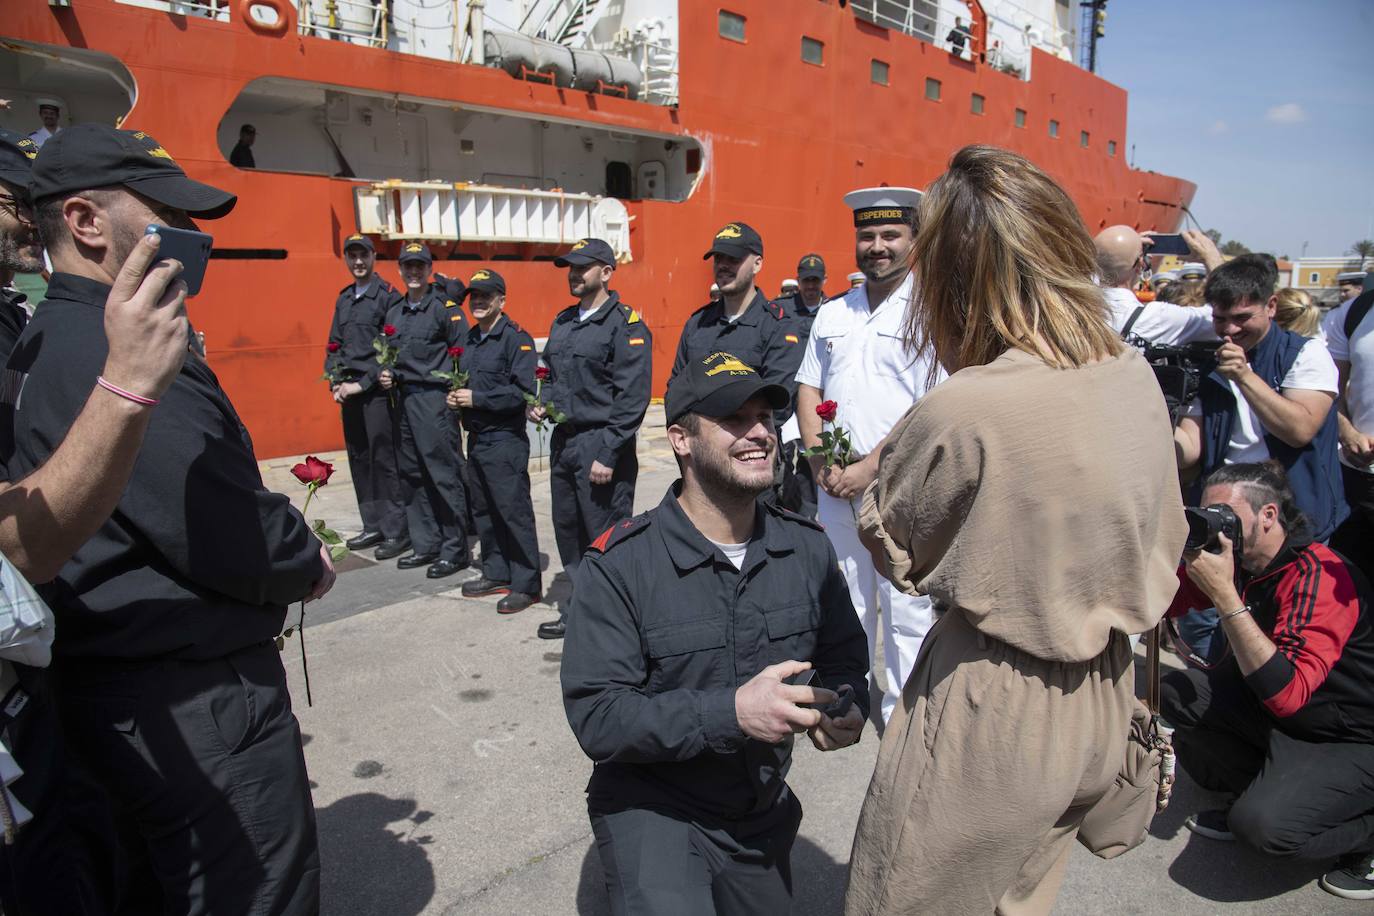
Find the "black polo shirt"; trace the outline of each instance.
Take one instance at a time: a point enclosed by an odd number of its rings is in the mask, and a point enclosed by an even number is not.
[[[209,366],[192,353],[153,413],[132,477],[113,515],[62,569],[55,581],[39,589],[60,620],[55,649],[58,656],[144,659],[156,657],[214,658],[274,637],[282,627],[287,605],[303,598],[323,573],[319,543],[287,498],[264,488],[248,434]],[[90,397],[107,355],[103,310],[110,286],[61,272],[51,277],[46,300],[20,337],[8,367],[26,376],[15,413],[15,453],[10,467],[17,477],[29,473],[49,459]]]
[[[701,360],[716,352],[728,352],[753,367],[766,382],[783,386],[790,392],[796,392],[796,373],[803,357],[805,341],[801,330],[779,302],[770,302],[760,289],[756,288],[752,299],[737,319],[732,321],[726,316],[723,302],[712,302],[693,313],[687,321],[681,334],[670,379],[683,369],[688,360]],[[791,416],[791,407],[774,412],[775,425],[779,427]]]
[[[339,353],[326,353],[325,372],[335,365],[342,366],[344,381],[358,383],[365,392],[375,387],[381,366],[377,363],[373,341],[379,338],[389,310],[398,303],[403,296],[386,281],[374,273],[360,296],[356,295],[355,284],[351,283],[340,291],[336,303],[328,341],[340,345]]]
[[[791,759],[792,737],[774,746],[745,737],[735,716],[735,691],[765,667],[789,659],[812,660],[820,682],[833,689],[848,682],[865,716],[868,708],[867,644],[831,543],[819,525],[773,506],[756,506],[756,528],[740,571],[694,527],[678,504],[676,483],[657,508],[614,527],[594,543],[581,564],[568,622],[561,674],[566,713],[579,743],[596,765],[587,790],[594,813],[652,804],[668,806],[693,816],[733,820],[766,810],[778,800]]]
[[[403,295],[389,310],[385,321],[398,329],[392,343],[399,348],[398,360],[393,372],[397,380],[407,385],[446,388],[449,383],[432,375],[432,371],[450,371],[453,363],[447,352],[453,346],[466,346],[468,322],[459,302],[447,297],[446,292],[435,285],[431,285],[416,305]]]
[[[613,468],[621,450],[632,443],[647,410],[651,392],[652,336],[646,324],[632,308],[620,302],[618,293],[611,292],[607,301],[585,321],[578,321],[579,307],[575,304],[556,315],[543,354],[551,376],[544,390],[545,398],[567,415],[566,425],[573,431],[600,429],[603,439],[594,457],[603,465]]]
[[[480,327],[475,325],[469,329],[460,367],[470,373],[469,386],[473,394],[474,407],[462,410],[463,425],[472,433],[489,433],[502,430],[525,436],[525,393],[534,394],[537,357],[532,337],[503,314],[498,319],[491,332],[483,338]]]

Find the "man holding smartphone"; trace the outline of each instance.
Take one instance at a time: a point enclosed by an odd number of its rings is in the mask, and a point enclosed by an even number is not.
[[[189,354],[165,392],[110,373],[106,307],[123,264],[153,243],[143,241],[149,224],[195,230],[193,220],[226,216],[236,196],[189,179],[168,152],[147,134],[86,123],[70,127],[49,140],[35,161],[32,188],[36,221],[55,269],[46,300],[17,343],[8,367],[25,375],[15,414],[15,453],[8,469],[18,477],[48,460],[97,386],[118,402],[156,411],[132,474],[112,515],[40,591],[60,621],[53,663],[59,686],[56,702],[75,764],[99,781],[107,794],[120,837],[122,912],[211,912],[316,913],[320,902],[315,821],[299,730],[275,642],[290,604],[323,596],[335,581],[329,555],[287,499],[264,488],[249,438],[215,376],[201,359]]]
[[[866,641],[831,544],[817,523],[756,499],[772,485],[772,460],[778,446],[772,415],[791,401],[787,388],[767,382],[734,355],[718,352],[689,360],[669,385],[665,404],[669,438],[682,475],[656,509],[614,525],[595,541],[580,566],[561,669],[565,707],[573,732],[595,766],[587,789],[589,810],[613,913],[778,913],[790,910],[791,893],[790,851],[801,820],[800,806],[785,782],[795,733],[806,732],[823,752],[856,743],[868,713]],[[811,687],[785,682],[816,671]]]

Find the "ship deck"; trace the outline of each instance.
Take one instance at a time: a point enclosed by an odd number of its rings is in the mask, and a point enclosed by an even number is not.
[[[542,604],[509,618],[496,615],[495,599],[463,600],[458,588],[471,571],[437,582],[356,556],[345,561],[334,591],[308,608],[306,638],[315,706],[306,708],[298,640],[289,640],[284,657],[303,732],[319,821],[325,902],[323,913],[344,916],[415,916],[419,914],[608,914],[582,790],[591,768],[566,725],[557,678],[563,644],[537,639],[534,627],[554,613]],[[1212,800],[1182,773],[1170,808],[1156,819],[1145,845],[1114,861],[1102,861],[1075,847],[1056,914],[1333,914],[1365,911],[1314,886],[1320,868],[1279,862],[1193,835],[1181,826],[1185,817]],[[850,843],[879,744],[871,729],[857,747],[823,755],[800,740],[789,780],[806,810],[793,857],[796,914],[839,914]],[[654,506],[677,473],[663,433],[661,408],[654,407],[641,434],[637,510]],[[351,535],[360,528],[345,460],[339,453],[335,478],[312,501],[312,513]],[[539,540],[547,556],[552,551],[547,472],[531,467]],[[263,463],[267,484],[301,502],[304,489],[289,476],[290,458]],[[546,588],[560,569],[556,556],[548,556]],[[553,601],[567,592],[560,579],[551,591]]]

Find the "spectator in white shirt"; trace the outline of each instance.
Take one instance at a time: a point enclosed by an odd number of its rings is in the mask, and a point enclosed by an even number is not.
[[[1374,315],[1374,289],[1344,302],[1328,314],[1323,324],[1330,353],[1338,370],[1338,396],[1337,400],[1341,469],[1350,516],[1332,538],[1331,546],[1344,555],[1374,582]]]
[[[1181,306],[1161,301],[1141,302],[1132,291],[1146,263],[1149,238],[1124,225],[1116,225],[1103,230],[1094,239],[1099,269],[1099,278],[1109,310],[1109,323],[1119,334],[1136,336],[1152,343],[1180,345],[1196,340],[1215,339],[1210,309]]]

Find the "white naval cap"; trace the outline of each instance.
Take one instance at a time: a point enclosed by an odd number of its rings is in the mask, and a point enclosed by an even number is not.
[[[35,105],[37,108],[50,107],[60,110],[62,109],[62,104],[56,99],[45,97],[36,98]]]
[[[790,288],[794,289],[799,288],[798,280],[791,278],[782,280],[781,284],[781,288],[785,290]]]
[[[1363,282],[1367,276],[1367,272],[1363,271],[1349,271],[1336,274],[1336,283],[1351,282]]]
[[[854,211],[854,226],[861,226],[913,221],[923,192],[913,188],[881,186],[851,191],[843,197],[844,203]]]
[[[861,272],[852,272],[847,277],[847,281],[851,286],[857,283],[861,283],[866,280],[866,276]]]
[[[1179,273],[1175,270],[1169,270],[1157,273],[1152,276],[1152,282],[1171,282],[1179,279]]]
[[[1205,277],[1207,273],[1206,266],[1200,263],[1192,262],[1183,264],[1177,271],[1177,275],[1179,279],[1193,279]]]

